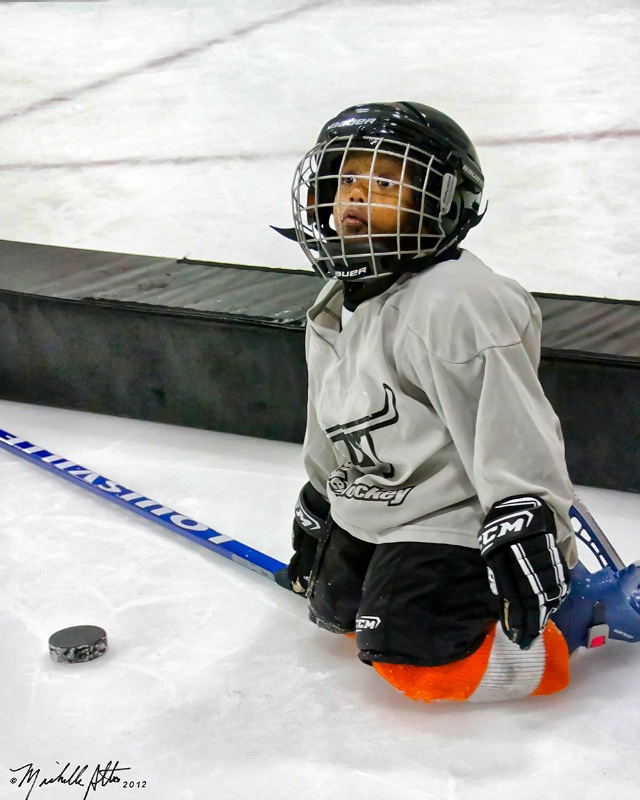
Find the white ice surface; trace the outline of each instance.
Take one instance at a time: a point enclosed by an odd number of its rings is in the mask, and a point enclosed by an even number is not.
[[[295,164],[312,144],[323,122],[343,108],[362,101],[410,99],[434,105],[458,120],[478,146],[487,181],[488,215],[466,242],[495,269],[521,281],[529,290],[640,299],[637,222],[640,199],[640,10],[637,0],[368,0],[115,0],[91,3],[0,3],[0,238],[97,249],[285,267],[305,267],[300,249],[268,228],[290,224],[289,188]]]
[[[352,641],[317,630],[306,618],[305,602],[268,581],[0,450],[3,513],[0,568],[0,799],[21,800],[27,793],[9,784],[9,770],[31,762],[53,777],[57,763],[94,767],[112,760],[132,769],[126,776],[148,784],[128,794],[158,800],[280,800],[296,797],[366,800],[538,800],[542,798],[636,800],[640,773],[635,734],[640,699],[639,646],[613,643],[601,651],[578,652],[572,659],[573,684],[562,695],[501,704],[414,704],[401,696],[357,660]],[[292,506],[303,477],[299,446],[176,427],[0,401],[0,426],[132,488],[275,557],[286,559]],[[585,488],[579,491],[626,561],[640,557],[638,530],[640,496]],[[108,654],[96,662],[76,666],[52,663],[47,652],[48,636],[60,627],[92,623],[106,628],[111,644]],[[81,787],[47,786],[33,790],[33,799],[83,797]],[[122,797],[124,789],[112,784],[89,796]]]

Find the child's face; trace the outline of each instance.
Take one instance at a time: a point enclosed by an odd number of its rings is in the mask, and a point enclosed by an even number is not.
[[[376,234],[381,237],[377,241],[384,242],[384,236],[407,232],[412,215],[407,209],[412,209],[412,194],[409,185],[410,177],[405,170],[404,185],[400,186],[402,175],[402,161],[390,155],[376,153],[372,171],[373,153],[362,151],[348,155],[342,167],[340,180],[333,203],[333,217],[336,231],[342,238],[367,236]]]

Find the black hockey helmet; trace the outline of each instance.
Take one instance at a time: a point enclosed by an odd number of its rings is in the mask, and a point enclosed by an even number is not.
[[[347,108],[324,125],[315,145],[296,167],[292,189],[294,230],[280,232],[298,241],[314,268],[321,276],[360,281],[380,276],[420,271],[436,263],[442,253],[458,243],[481,218],[479,211],[484,180],[477,153],[469,138],[456,122],[440,111],[419,103],[395,102],[360,105]],[[343,178],[343,167],[348,157],[363,151],[372,154],[369,174],[360,176],[371,186],[377,156],[392,156],[402,163],[399,189],[410,187],[411,208],[402,207],[397,199],[397,232],[391,235],[368,232],[359,236],[339,236],[332,215],[337,189]],[[400,210],[412,216],[411,233],[400,229]]]

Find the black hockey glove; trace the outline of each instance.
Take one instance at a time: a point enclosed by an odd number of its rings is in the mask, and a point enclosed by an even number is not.
[[[501,624],[507,636],[523,650],[528,649],[544,628],[550,616],[559,606],[569,589],[569,570],[556,542],[556,528],[552,509],[537,495],[518,495],[499,501],[492,506],[479,533],[480,550],[487,564],[491,591],[501,599]]]
[[[287,576],[294,592],[306,595],[319,541],[326,535],[330,507],[328,502],[309,482],[302,488],[296,504],[292,536],[292,544],[294,552],[287,568]]]

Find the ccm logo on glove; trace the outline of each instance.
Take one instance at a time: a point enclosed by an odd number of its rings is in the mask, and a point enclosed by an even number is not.
[[[551,614],[557,609],[569,590],[569,572],[564,558],[557,546],[555,518],[551,509],[542,499],[534,495],[518,495],[499,501],[492,506],[478,535],[480,550],[487,564],[490,589],[500,600],[502,627],[508,637],[522,649],[528,649],[544,628]]]
[[[508,515],[496,524],[483,527],[480,532],[479,537],[480,548],[483,555],[490,546],[494,543],[496,539],[512,534],[516,534],[525,529],[525,526],[530,526],[533,521],[534,517],[533,513],[529,511],[520,511]],[[540,501],[530,498],[532,502],[534,502],[540,505]],[[504,507],[502,503],[499,506]]]

